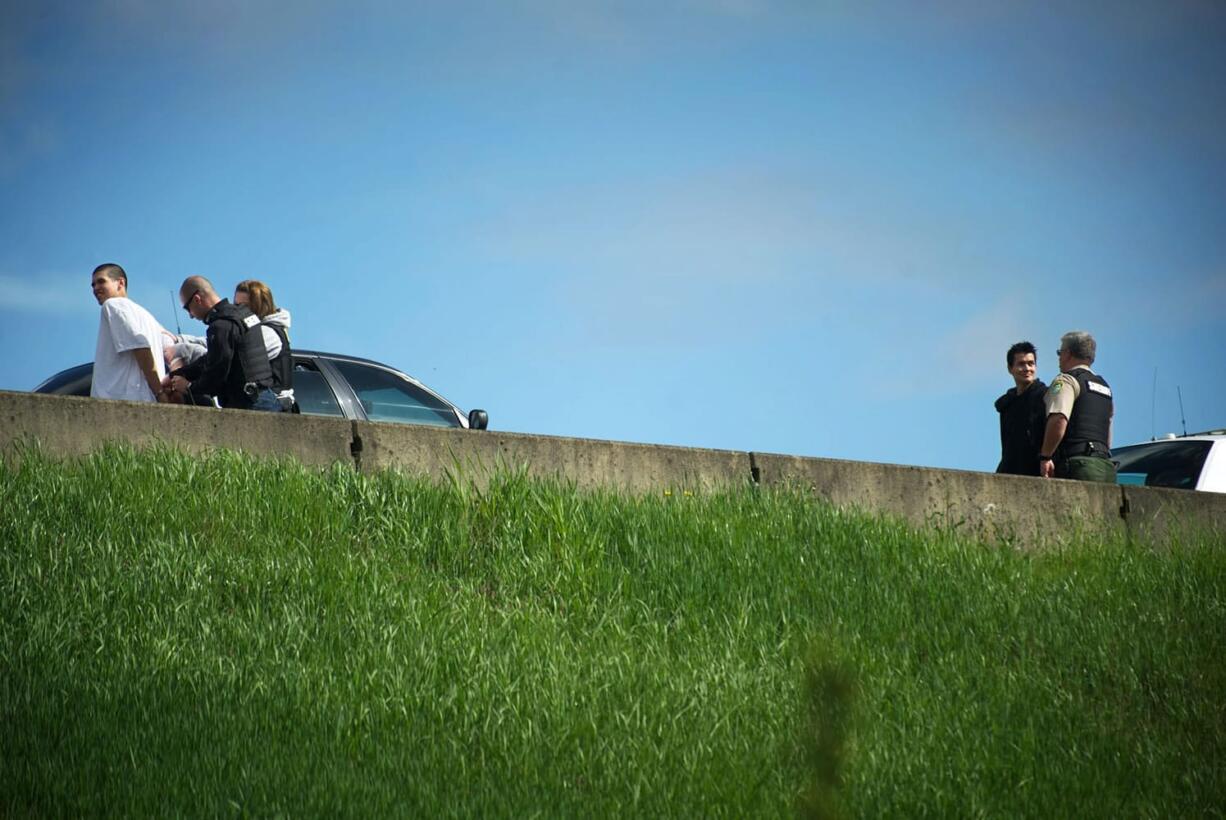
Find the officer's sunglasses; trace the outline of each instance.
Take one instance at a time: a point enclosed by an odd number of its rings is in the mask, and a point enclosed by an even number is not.
[[[195,296],[199,293],[199,289],[197,289],[189,296],[182,306],[183,310],[190,313],[189,307]]]

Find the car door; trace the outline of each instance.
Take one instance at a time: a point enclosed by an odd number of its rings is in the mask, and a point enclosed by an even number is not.
[[[293,357],[294,365],[293,377],[294,395],[301,414],[345,418],[355,418],[351,413],[346,413],[346,406],[352,406],[353,400],[346,387],[339,397],[333,384],[337,379],[334,375],[331,379],[326,371],[327,365],[314,356],[295,353]]]

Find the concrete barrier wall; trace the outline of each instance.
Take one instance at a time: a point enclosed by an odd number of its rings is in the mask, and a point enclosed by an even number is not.
[[[1033,545],[1065,540],[1078,534],[1109,536],[1125,534],[1121,488],[1115,485],[1063,481],[950,470],[754,453],[753,458],[761,484],[798,484],[839,507],[889,513],[917,525],[929,525],[962,530],[993,541]]]
[[[370,472],[391,468],[438,477],[458,467],[463,474],[481,483],[497,467],[523,468],[531,475],[566,478],[585,488],[601,486],[636,492],[699,491],[716,487],[749,484],[752,476],[749,453],[742,452],[634,444],[607,441],[483,431],[470,431],[381,423],[355,422],[355,430],[360,446],[357,459],[360,470]]]
[[[797,484],[838,507],[890,514],[916,524],[960,529],[995,542],[1034,548],[1068,541],[1080,536],[1128,536],[1160,543],[1187,532],[1215,535],[1226,548],[1226,494],[1010,476],[964,471],[753,453],[751,457],[757,480],[764,485]]]
[[[113,441],[143,447],[162,442],[193,453],[223,448],[263,455],[290,456],[312,467],[344,463],[366,473],[389,469],[441,479],[452,470],[479,484],[501,466],[573,481],[582,488],[608,487],[635,493],[700,492],[719,487],[794,484],[836,505],[895,516],[915,524],[957,529],[999,542],[1030,548],[1062,542],[1077,534],[1140,537],[1162,542],[1187,529],[1209,533],[1226,545],[1226,495],[1007,476],[983,473],[770,454],[675,447],[483,431],[469,431],[324,418],[97,400],[0,391],[0,450],[8,457],[19,452],[18,441],[37,441],[45,452],[59,456],[80,456]]]
[[[46,452],[59,456],[78,456],[95,450],[107,442],[126,442],[141,448],[162,442],[193,453],[222,448],[261,454],[290,456],[311,466],[326,466],[336,462],[352,463],[351,447],[352,433],[350,421],[306,416],[287,417],[251,411],[220,411],[186,406],[103,400],[0,391],[0,447],[10,453],[17,442],[36,439]]]
[[[1216,534],[1222,547],[1226,547],[1226,494],[1197,492],[1172,489],[1124,486],[1125,521],[1129,534],[1135,537],[1161,543],[1189,532],[1194,533],[1207,530]]]

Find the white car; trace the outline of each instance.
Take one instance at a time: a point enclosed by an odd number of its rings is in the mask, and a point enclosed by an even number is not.
[[[1129,485],[1163,487],[1226,493],[1226,430],[1217,430],[1177,437],[1173,435],[1149,442],[1113,449],[1112,455],[1118,469],[1118,483]]]

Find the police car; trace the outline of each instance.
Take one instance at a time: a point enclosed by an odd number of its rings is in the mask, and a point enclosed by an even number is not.
[[[1162,487],[1226,493],[1226,428],[1183,436],[1169,436],[1149,442],[1113,449],[1113,460],[1117,465],[1119,484]]]
[[[488,426],[488,415],[484,410],[474,409],[467,414],[409,375],[379,362],[352,356],[295,349],[293,353],[294,367],[294,392],[301,414],[371,421],[422,424],[433,426],[482,430]],[[58,372],[36,387],[33,392],[62,395],[88,396],[91,388],[93,364],[87,363]]]

